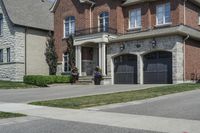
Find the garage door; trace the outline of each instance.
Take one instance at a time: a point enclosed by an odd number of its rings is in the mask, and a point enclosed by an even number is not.
[[[136,84],[137,82],[137,56],[135,55],[129,54],[125,54],[127,55],[122,55],[115,58],[114,61],[114,83],[117,84]]]
[[[144,56],[144,83],[147,84],[168,84],[172,83],[172,54],[170,52],[158,51],[160,52],[156,52],[150,53]]]

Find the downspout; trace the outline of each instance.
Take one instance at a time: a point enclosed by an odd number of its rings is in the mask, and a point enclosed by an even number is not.
[[[184,0],[184,12],[183,10],[184,14],[184,25],[186,25],[186,4],[187,0]]]
[[[185,39],[184,37],[183,43],[184,47],[183,45],[183,55],[184,53],[183,65],[184,69],[183,67],[183,81],[187,80],[186,79],[186,60],[185,62],[186,58],[186,51],[185,53],[186,49],[185,51],[186,47],[186,40],[188,40],[190,36],[188,34]]]
[[[27,26],[25,29],[25,57],[24,60],[25,58],[24,64],[25,62],[25,75],[27,75]]]
[[[92,25],[92,9],[95,4],[95,3],[89,0],[88,1],[90,4],[91,2],[90,11],[90,34],[92,31],[91,32]]]
[[[187,80],[186,79],[186,60],[185,62],[186,58],[186,40],[188,40],[190,36],[188,34],[185,39],[184,37],[183,43],[184,47],[183,45],[183,55],[184,53],[183,65],[184,69],[183,67],[183,81]],[[184,17],[183,15],[184,19],[184,20],[183,24],[186,25],[186,4],[187,0],[184,0],[184,4],[183,2],[184,6],[183,4],[184,8],[184,12],[183,10],[184,14],[183,13]]]

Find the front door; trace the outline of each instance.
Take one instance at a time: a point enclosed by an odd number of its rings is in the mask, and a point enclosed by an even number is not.
[[[93,56],[94,52],[94,48],[92,47],[82,47],[82,71],[84,76],[89,76],[93,74],[94,66]]]

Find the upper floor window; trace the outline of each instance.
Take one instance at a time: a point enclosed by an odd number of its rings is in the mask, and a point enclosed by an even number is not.
[[[3,63],[3,49],[0,49],[0,62]]]
[[[101,32],[107,32],[109,28],[109,13],[107,12],[102,12],[99,16],[99,27]]]
[[[167,24],[171,23],[171,13],[170,6],[170,2],[168,2],[164,4],[157,5],[156,10],[156,24],[159,25]]]
[[[4,15],[0,14],[0,37],[3,33],[3,16]]]
[[[140,9],[135,9],[130,11],[129,16],[129,29],[140,28],[141,28],[141,9],[139,8]]]
[[[74,16],[70,16],[66,18],[64,22],[64,37],[66,37],[70,35],[73,35],[75,32],[75,17]]]

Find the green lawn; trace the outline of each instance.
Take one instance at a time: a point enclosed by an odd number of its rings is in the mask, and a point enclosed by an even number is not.
[[[160,96],[165,95],[186,91],[192,91],[190,90],[200,89],[200,84],[181,84],[177,85],[171,85],[167,86],[150,88],[142,90],[133,91],[123,92],[108,94],[97,95],[80,97],[74,98],[61,99],[45,101],[35,102],[29,104],[54,107],[67,108],[78,109],[96,106],[106,105],[109,104],[127,102],[132,101],[139,100],[156,97]]]
[[[0,113],[0,119],[11,118],[15,117],[19,117],[26,116],[26,115],[15,113],[1,112]]]
[[[11,89],[26,88],[33,88],[37,87],[37,86],[25,84],[26,83],[18,82],[4,81],[0,81],[0,89]]]

